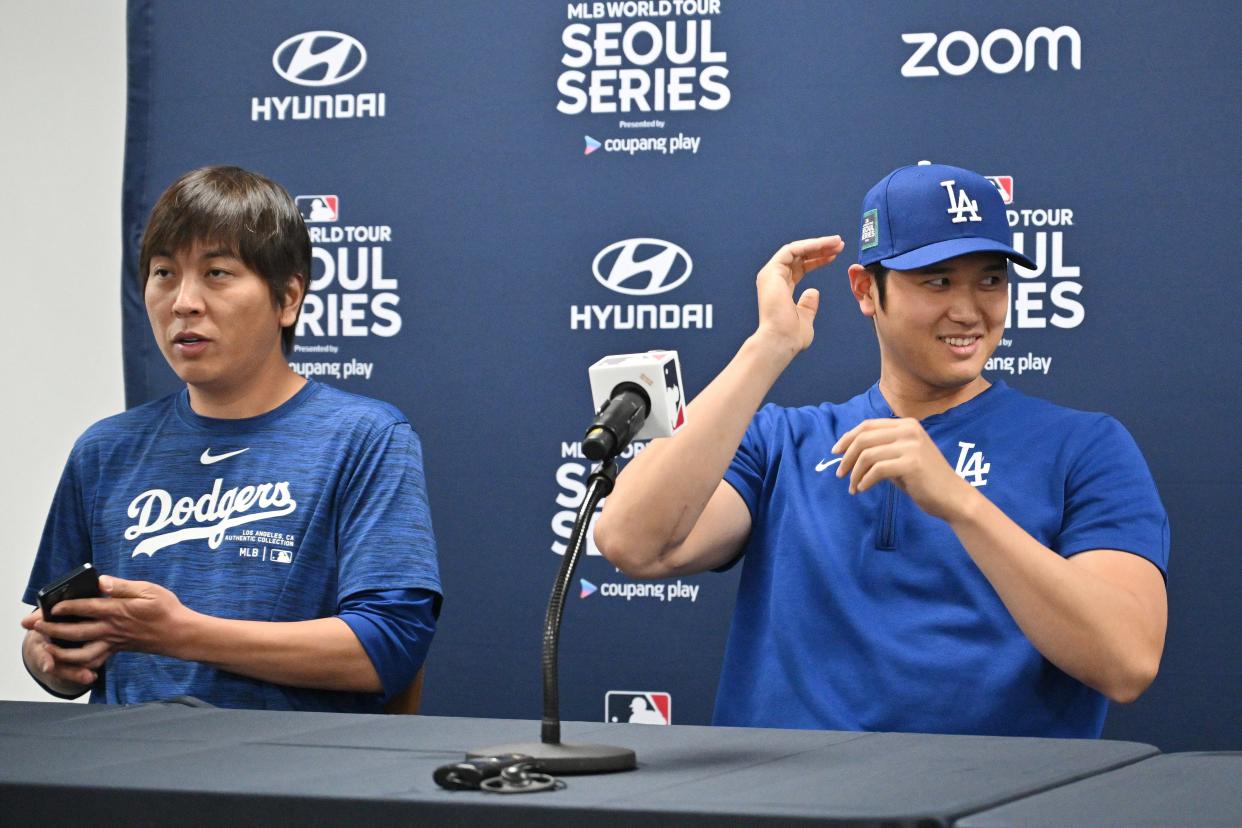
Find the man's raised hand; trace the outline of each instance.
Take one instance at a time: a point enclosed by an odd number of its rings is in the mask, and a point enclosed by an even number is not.
[[[818,310],[820,295],[816,288],[805,289],[795,303],[793,294],[799,283],[808,272],[833,261],[845,247],[840,236],[835,235],[791,242],[780,248],[759,272],[756,279],[759,310],[759,333],[773,338],[791,348],[795,354],[809,347],[814,337],[813,321]]]

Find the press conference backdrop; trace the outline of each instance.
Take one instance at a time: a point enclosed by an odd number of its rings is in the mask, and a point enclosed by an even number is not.
[[[578,441],[592,414],[585,368],[604,354],[677,348],[691,396],[721,369],[756,322],[753,273],[783,241],[839,231],[848,241],[846,259],[810,277],[825,295],[814,344],[780,379],[769,398],[787,405],[846,399],[873,383],[879,370],[874,334],[850,297],[844,268],[857,252],[858,206],[867,187],[894,167],[924,159],[969,166],[993,177],[1006,202],[1015,243],[1039,265],[1013,276],[1009,324],[988,372],[1027,392],[1120,417],[1144,449],[1171,517],[1170,629],[1162,673],[1143,700],[1110,713],[1107,736],[1153,742],[1168,750],[1242,746],[1238,520],[1239,290],[1238,92],[1235,3],[746,3],[729,0],[558,3],[258,2],[130,2],[130,81],[125,181],[124,345],[127,404],[138,405],[179,387],[152,341],[134,278],[138,239],[155,198],[178,174],[202,164],[233,163],[268,174],[297,196],[315,243],[313,280],[290,361],[301,374],[399,405],[422,436],[447,601],[427,673],[426,713],[533,718],[539,710],[538,656],[544,604],[589,473]],[[635,707],[674,723],[708,723],[738,574],[631,582],[591,550],[575,582],[562,639],[562,706],[566,719],[627,720]]]

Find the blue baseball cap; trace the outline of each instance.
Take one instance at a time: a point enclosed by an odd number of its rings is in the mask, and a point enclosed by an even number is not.
[[[877,262],[890,269],[909,270],[925,267],[950,258],[976,252],[997,252],[1029,268],[1036,268],[1031,260],[1011,246],[1012,239],[1002,198],[995,185],[977,173],[959,167],[922,162],[894,170],[877,183],[865,196],[862,209],[860,264],[867,265]]]

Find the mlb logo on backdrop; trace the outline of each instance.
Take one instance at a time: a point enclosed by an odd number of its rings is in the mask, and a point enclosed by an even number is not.
[[[671,724],[671,696],[668,692],[654,691],[607,691],[605,702],[605,721],[611,723],[625,723],[667,725]]]
[[[339,217],[339,200],[337,195],[302,195],[295,197],[296,204],[305,222],[311,223],[336,222]]]
[[[1009,205],[1013,204],[1014,188],[1014,181],[1013,176],[1004,175],[1006,176],[985,176],[997,189],[1001,195],[1004,204]]]

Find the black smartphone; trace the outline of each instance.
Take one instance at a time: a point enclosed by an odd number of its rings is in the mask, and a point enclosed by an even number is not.
[[[37,597],[45,620],[60,623],[70,623],[88,620],[82,617],[69,615],[53,617],[51,613],[53,607],[63,600],[85,598],[100,597],[99,578],[97,570],[88,561],[38,591]],[[85,642],[70,641],[52,638],[52,642],[57,646],[67,648],[81,647]]]

